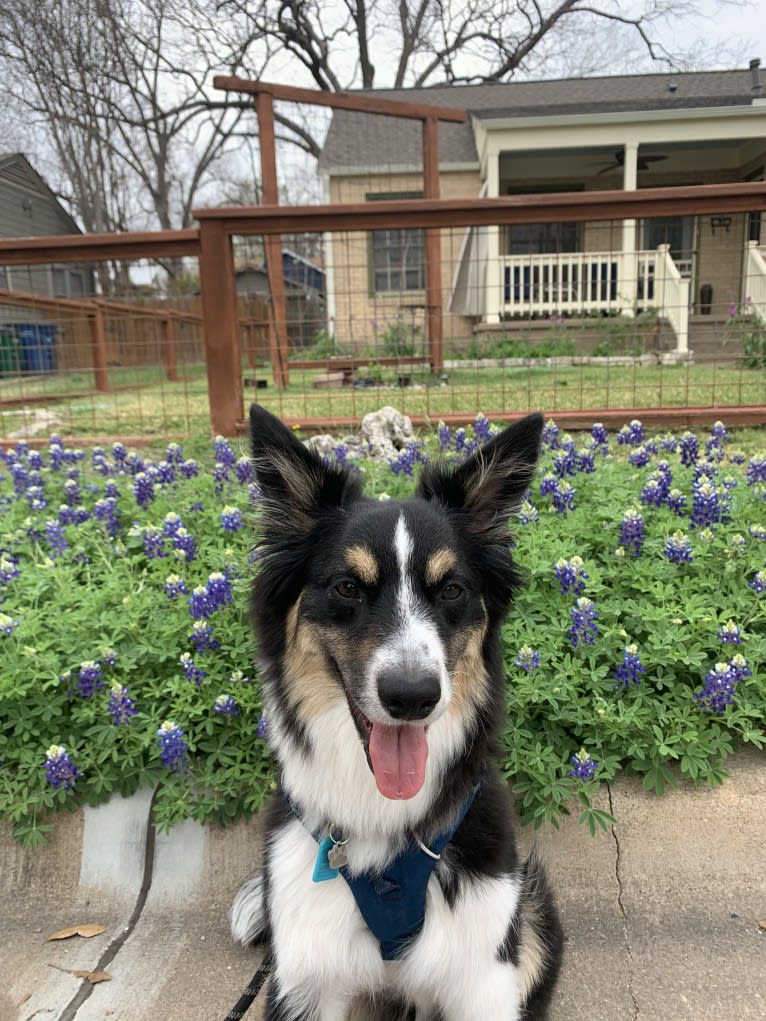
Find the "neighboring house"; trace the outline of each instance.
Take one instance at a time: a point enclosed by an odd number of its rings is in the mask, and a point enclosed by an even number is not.
[[[745,70],[676,73],[379,91],[375,95],[469,110],[468,124],[440,123],[440,193],[443,198],[619,189],[763,180],[766,161],[766,79],[762,85],[759,60]],[[605,223],[556,223],[441,231],[446,340],[458,343],[482,326],[553,316],[575,317],[633,313],[654,307],[672,326],[679,352],[715,319],[719,328],[729,306],[750,298],[766,320],[766,270],[760,212],[744,216],[679,216]],[[328,311],[339,341],[359,345],[370,342],[370,322],[403,322],[424,300],[423,231],[397,228],[328,238]],[[422,195],[422,142],[419,122],[335,110],[320,162],[328,201],[345,203]]]
[[[34,169],[24,155],[19,153],[0,154],[0,237],[9,238],[81,234],[81,230],[42,178]],[[61,264],[61,265],[26,267],[0,267],[0,288],[53,297],[82,298],[91,296],[94,292],[94,275],[91,266]],[[0,317],[4,312],[0,306]]]
[[[308,347],[315,341],[316,334],[327,329],[326,287],[324,270],[310,260],[287,248],[282,248],[282,266],[287,302],[288,335],[294,347]],[[235,266],[236,291],[238,295],[248,297],[267,297],[271,293],[267,269],[262,263],[244,262]]]

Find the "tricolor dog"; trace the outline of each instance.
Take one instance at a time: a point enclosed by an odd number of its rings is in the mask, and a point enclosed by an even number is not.
[[[509,796],[492,762],[492,746],[503,721],[505,680],[498,632],[520,578],[511,556],[508,523],[530,485],[538,456],[543,417],[533,414],[504,430],[459,465],[427,465],[411,499],[382,501],[364,497],[359,472],[324,461],[267,411],[255,405],[251,411],[253,459],[262,495],[261,552],[252,605],[269,739],[280,764],[280,789],[266,816],[263,873],[240,888],[231,912],[233,936],[245,943],[270,938],[275,962],[265,1009],[265,1021],[342,1021],[352,1016],[434,1021],[537,1021],[545,1017],[560,962],[562,938],[553,899],[539,861],[516,854]]]

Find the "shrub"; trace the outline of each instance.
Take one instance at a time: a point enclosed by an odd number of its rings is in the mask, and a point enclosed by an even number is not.
[[[246,611],[258,504],[248,461],[219,439],[204,471],[172,444],[161,461],[150,462],[116,444],[111,450],[71,451],[54,439],[40,453],[21,444],[0,460],[0,495],[5,533],[0,545],[0,811],[26,846],[40,844],[55,812],[83,801],[95,805],[117,791],[127,796],[143,785],[160,785],[155,812],[163,828],[185,818],[225,823],[259,808],[274,781]],[[504,627],[508,722],[500,751],[503,768],[518,797],[522,818],[537,825],[577,806],[592,832],[612,819],[590,805],[594,790],[622,770],[643,775],[645,786],[659,793],[683,776],[697,784],[721,782],[727,755],[742,741],[762,746],[766,696],[762,681],[766,647],[766,530],[763,526],[766,458],[731,455],[723,426],[708,436],[648,438],[636,421],[610,439],[597,426],[588,441],[577,443],[548,425],[541,474],[517,518],[514,554],[529,579]],[[487,437],[491,426],[480,416],[471,430],[441,428],[417,447],[412,462],[435,452],[459,459]],[[398,496],[412,487],[407,466],[362,464],[372,494]]]

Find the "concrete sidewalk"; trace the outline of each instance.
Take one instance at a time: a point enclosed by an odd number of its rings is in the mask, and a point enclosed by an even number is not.
[[[758,923],[766,924],[766,758],[756,753],[740,753],[730,764],[731,780],[717,790],[669,792],[662,800],[644,792],[637,781],[620,781],[602,805],[620,820],[613,832],[593,838],[571,818],[557,831],[521,832],[522,843],[538,842],[556,888],[567,936],[567,955],[551,1021],[762,1021],[766,1016],[766,934]],[[259,838],[256,821],[221,832],[186,823],[147,847],[148,794],[62,817],[42,852],[25,853],[0,829],[0,1021],[222,1021],[249,982],[260,955],[233,945],[227,933],[227,911],[235,890],[257,863]],[[107,928],[103,935],[48,943],[47,936],[70,925],[99,922]],[[94,986],[72,973],[105,969],[112,978]],[[247,1014],[247,1021],[260,1021],[258,1000]]]

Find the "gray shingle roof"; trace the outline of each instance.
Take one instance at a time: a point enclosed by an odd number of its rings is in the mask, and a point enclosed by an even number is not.
[[[724,107],[750,104],[754,97],[750,69],[718,71],[659,73],[640,75],[453,86],[445,85],[422,89],[372,90],[369,95],[465,109],[479,119],[565,115]],[[421,130],[420,123],[347,111],[334,111],[319,166],[328,172],[393,166],[419,166],[421,162]],[[471,125],[441,123],[439,129],[441,164],[475,164],[478,159]]]

